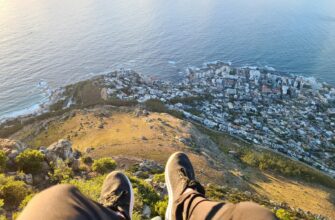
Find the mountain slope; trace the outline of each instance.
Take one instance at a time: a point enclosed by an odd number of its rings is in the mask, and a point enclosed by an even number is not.
[[[306,211],[326,216],[330,219],[335,219],[335,203],[334,198],[335,192],[334,187],[321,185],[317,180],[308,182],[299,176],[291,177],[283,175],[270,169],[262,170],[245,162],[239,153],[249,149],[253,152],[253,147],[239,140],[223,134],[219,134],[164,113],[149,112],[140,109],[105,106],[70,111],[58,116],[52,117],[27,125],[10,137],[28,144],[32,148],[38,148],[42,146],[47,146],[60,139],[67,139],[72,142],[74,148],[96,159],[107,156],[112,156],[122,169],[126,169],[144,159],[150,159],[164,165],[171,153],[180,150],[187,152],[195,166],[197,175],[202,183],[220,185],[243,192],[250,197],[255,197],[259,196],[267,201],[272,201],[270,207],[278,206],[289,207]],[[297,162],[296,166],[303,166]]]

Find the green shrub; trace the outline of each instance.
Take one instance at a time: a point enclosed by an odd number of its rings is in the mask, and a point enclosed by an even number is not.
[[[214,98],[210,95],[205,95],[203,96],[195,96],[187,97],[179,98],[181,97],[175,98],[174,98],[168,101],[172,104],[183,103],[183,104],[192,105],[197,102],[204,101]]]
[[[16,209],[22,201],[29,193],[29,189],[27,188],[25,183],[21,181],[17,181],[12,177],[7,177],[2,174],[0,174],[0,199],[3,199],[4,203],[4,207],[11,210]]]
[[[62,160],[58,160],[53,172],[54,173],[49,173],[50,178],[52,182],[59,183],[63,181],[69,180],[69,179],[73,177],[73,172],[71,168],[63,161]]]
[[[91,199],[96,201],[99,199],[102,185],[106,175],[102,175],[93,178],[89,180],[79,179],[75,179],[67,180],[63,181],[63,183],[67,183],[73,185],[79,189],[83,194]]]
[[[293,160],[287,157],[269,150],[262,149],[258,149],[250,143],[245,142],[223,133],[217,132],[212,131],[202,126],[197,126],[198,129],[209,136],[220,148],[223,152],[227,153],[231,150],[237,151],[240,161],[251,166],[256,167],[263,170],[273,171],[284,176],[289,177],[299,178],[309,182],[317,183],[328,187],[335,188],[335,180],[319,171],[304,164],[298,161]],[[231,148],[235,145],[239,147]]]
[[[149,99],[151,100],[147,100],[145,103],[146,108],[151,111],[156,112],[167,112],[168,110],[168,109],[163,102],[157,99]]]
[[[290,212],[289,214],[286,210],[282,209],[278,209],[275,214],[276,214],[277,217],[281,220],[293,220],[293,219],[290,214]]]
[[[37,193],[30,193],[32,194],[28,194],[22,201],[19,206],[20,209],[22,209],[26,207],[29,202],[36,194]]]
[[[247,164],[252,166],[257,167],[262,170],[274,171],[285,176],[292,177],[299,177],[306,181],[318,183],[327,186],[331,187],[335,187],[335,180],[316,170],[305,165],[301,163],[290,159],[278,154],[271,153],[267,151],[258,151],[244,150],[240,157],[241,161]]]
[[[2,199],[0,199],[0,212],[1,212],[4,205],[4,200]]]
[[[165,104],[161,101],[157,99],[152,99],[148,100],[144,103],[146,108],[150,111],[155,112],[163,113],[167,113],[175,117],[179,118],[183,118],[183,113],[182,113],[179,111],[175,110],[171,110],[167,108]]]
[[[93,159],[89,156],[85,155],[81,157],[81,160],[84,164],[89,165],[93,163]]]
[[[168,198],[167,196],[163,198],[165,199],[161,201],[158,201],[154,206],[154,212],[157,216],[158,215],[163,218],[165,215],[166,210],[168,205]]]
[[[148,177],[150,176],[148,171],[143,171],[145,172],[141,171],[139,172],[138,172],[136,176],[139,178],[144,179],[150,178]]]
[[[18,212],[13,212],[12,215],[12,219],[18,219],[18,218],[21,213],[20,211],[16,211]]]
[[[134,210],[138,212],[141,212],[143,208],[144,203],[145,204],[150,206],[151,210],[154,210],[154,206],[160,199],[159,195],[157,194],[152,186],[143,180],[128,174],[127,176],[128,176],[132,184],[134,190],[135,200],[135,205]]]
[[[101,174],[105,174],[114,170],[116,170],[115,169],[117,165],[115,161],[113,159],[109,158],[100,158],[102,159],[95,160],[92,166],[92,170]]]
[[[163,182],[164,184],[165,180],[165,174],[163,173],[159,174],[155,174],[153,177],[153,182],[158,183]]]
[[[132,216],[132,220],[142,220],[142,217],[140,213],[138,212],[133,212]]]
[[[41,152],[37,150],[27,149],[18,155],[15,160],[20,170],[24,171],[26,173],[30,173],[35,174],[40,172],[42,167],[42,163],[44,160],[44,156]]]
[[[4,151],[2,150],[0,150],[0,172],[3,172],[5,170],[7,158]]]

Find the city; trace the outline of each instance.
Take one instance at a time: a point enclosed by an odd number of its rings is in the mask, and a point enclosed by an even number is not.
[[[209,128],[228,133],[242,139],[277,151],[304,162],[334,177],[335,173],[334,153],[335,149],[334,129],[335,125],[335,89],[326,83],[318,83],[315,79],[276,73],[271,71],[247,67],[241,67],[237,68],[221,62],[207,64],[202,68],[188,68],[185,79],[177,83],[158,80],[146,79],[132,70],[122,70],[107,74],[104,78],[104,87],[100,95],[106,100],[112,97],[123,100],[135,100],[141,103],[154,99],[163,102],[168,108],[182,112],[185,117],[191,120],[202,124]]]

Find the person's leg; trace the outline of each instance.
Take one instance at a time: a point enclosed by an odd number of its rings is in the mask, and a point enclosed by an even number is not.
[[[165,168],[165,175],[169,198],[168,207],[166,213],[166,220],[180,220],[185,219],[196,220],[211,219],[244,220],[275,220],[276,218],[271,211],[256,204],[251,202],[245,202],[234,205],[235,204],[227,204],[220,202],[214,202],[205,198],[205,193],[204,189],[199,182],[196,181],[194,171],[191,163],[187,155],[181,152],[177,152],[170,157]]]
[[[179,204],[180,209],[180,213],[182,213],[183,217],[182,219],[198,220],[199,219],[211,219],[244,220],[275,220],[276,218],[271,211],[252,202],[243,202],[236,204],[226,203],[220,202],[216,202],[208,200],[201,194],[191,189],[191,192],[183,194],[181,202]]]
[[[96,219],[94,220],[121,219],[130,219],[132,213],[134,197],[130,182],[126,176],[119,172],[113,172],[108,175],[103,185],[101,194],[100,203],[95,202],[89,199],[80,193],[78,189],[70,185],[57,185],[43,191],[35,196],[28,204],[18,218],[20,220],[87,220]]]

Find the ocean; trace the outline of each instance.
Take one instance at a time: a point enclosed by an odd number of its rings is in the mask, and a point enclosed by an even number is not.
[[[100,74],[121,68],[129,68],[145,75],[160,79],[176,80],[184,76],[186,67],[200,67],[206,62],[219,60],[232,63],[236,66],[255,66],[273,68],[279,71],[314,77],[322,81],[335,85],[335,1],[331,0],[312,1],[308,0],[188,0],[70,0],[0,0],[0,119],[16,116],[37,110],[40,104],[46,102],[53,89]]]

